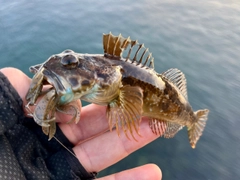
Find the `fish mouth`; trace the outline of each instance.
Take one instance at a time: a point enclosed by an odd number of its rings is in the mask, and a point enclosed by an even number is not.
[[[48,83],[52,85],[55,89],[57,93],[57,94],[61,96],[66,94],[69,93],[70,89],[71,89],[71,85],[63,78],[62,78],[58,75],[53,72],[54,71],[49,71],[48,69],[44,68],[44,70],[42,72]]]

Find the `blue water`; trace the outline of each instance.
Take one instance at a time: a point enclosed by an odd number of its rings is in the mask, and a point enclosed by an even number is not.
[[[111,32],[116,35],[120,33],[124,36],[129,36],[133,39],[137,39],[148,47],[155,58],[155,70],[161,72],[171,68],[178,68],[185,73],[188,83],[188,92],[189,100],[194,109],[210,108],[210,113],[207,126],[195,150],[191,150],[185,128],[172,139],[166,139],[160,138],[116,164],[100,173],[101,176],[148,163],[156,163],[162,170],[164,179],[206,179],[211,180],[238,179],[240,175],[240,91],[240,2],[236,0],[206,0],[196,1],[184,0],[180,1],[168,0],[154,1],[140,0],[136,2],[122,1],[63,1],[59,2],[37,0],[32,2],[26,0],[8,1],[0,0],[0,52],[1,56],[0,67],[12,66],[20,69],[31,77],[33,76],[28,71],[29,66],[43,62],[51,55],[69,49],[83,53],[102,53],[102,33]]]

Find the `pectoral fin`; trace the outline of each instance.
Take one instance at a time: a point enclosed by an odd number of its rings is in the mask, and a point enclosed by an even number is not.
[[[119,95],[118,97],[108,104],[107,111],[107,116],[109,124],[111,130],[115,127],[118,134],[119,136],[120,134],[120,128],[122,128],[126,136],[128,137],[127,132],[129,131],[133,138],[136,140],[133,134],[134,131],[138,133],[139,135],[139,126],[141,118],[142,113],[143,97],[143,92],[141,88],[137,86],[125,86],[121,88],[120,87]]]

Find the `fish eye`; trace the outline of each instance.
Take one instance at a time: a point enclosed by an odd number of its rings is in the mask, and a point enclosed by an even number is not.
[[[74,53],[74,51],[69,49],[67,49],[62,52],[63,53]]]
[[[61,60],[61,64],[66,67],[69,68],[76,68],[78,65],[78,58],[73,55],[69,54],[64,56],[63,56]]]

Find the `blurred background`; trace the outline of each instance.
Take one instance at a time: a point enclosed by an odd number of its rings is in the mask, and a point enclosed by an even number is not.
[[[177,68],[185,73],[188,84],[188,94],[189,100],[194,110],[205,108],[210,109],[209,119],[203,135],[194,150],[189,145],[186,128],[181,131],[172,139],[160,138],[132,154],[125,159],[101,172],[99,177],[148,163],[156,163],[162,170],[164,179],[206,179],[210,180],[235,179],[240,176],[240,85],[240,2],[236,0],[203,0],[199,1],[187,0],[142,0],[131,2],[126,0],[120,1],[78,1],[74,0],[62,1],[50,1],[36,0],[32,2],[26,0],[8,1],[0,0],[0,68],[10,66],[19,68],[30,77],[32,77],[28,70],[29,66],[41,63],[53,54],[59,53],[66,49],[70,49],[82,53],[103,53],[102,46],[102,34],[111,32],[116,35],[120,33],[125,37],[130,36],[149,48],[155,58],[155,70],[160,73],[170,68]]]

